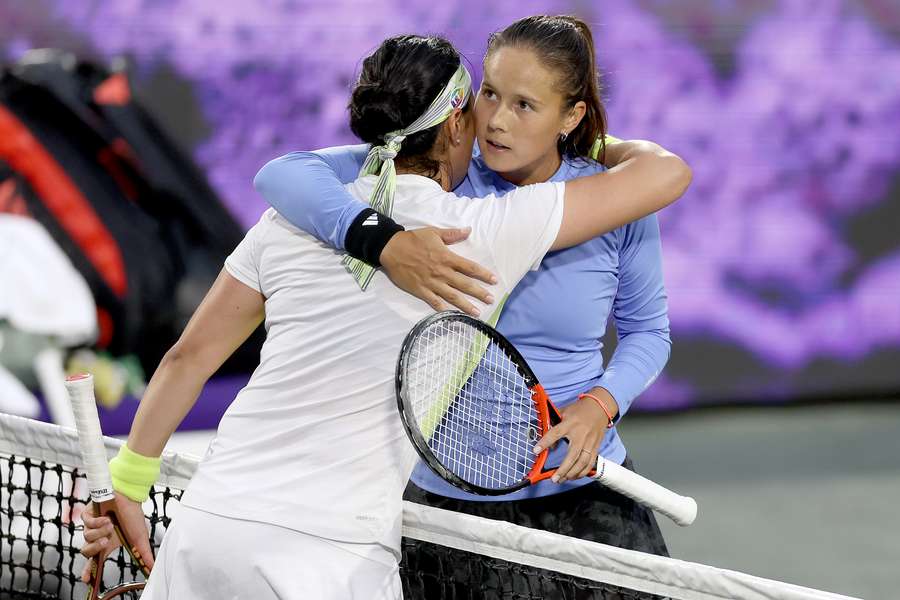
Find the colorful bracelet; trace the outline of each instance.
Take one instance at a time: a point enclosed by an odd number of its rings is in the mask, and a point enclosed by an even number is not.
[[[161,459],[143,456],[132,451],[125,445],[121,445],[118,455],[110,461],[109,468],[114,490],[137,502],[144,502],[149,496],[150,487],[157,481],[160,471]]]
[[[596,396],[588,393],[583,393],[578,396],[578,400],[579,399],[586,397],[593,399],[601,408],[607,417],[608,418],[607,429],[613,428],[613,423],[614,417],[611,411],[606,404],[606,403]]]

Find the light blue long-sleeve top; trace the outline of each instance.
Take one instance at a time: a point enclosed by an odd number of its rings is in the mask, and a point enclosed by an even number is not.
[[[670,344],[667,300],[663,282],[659,225],[654,214],[580,245],[547,254],[538,270],[528,273],[507,300],[496,327],[519,349],[556,405],[561,408],[576,400],[578,395],[599,385],[609,391],[619,405],[619,418],[626,413],[636,397],[657,377],[669,358]],[[368,149],[364,144],[307,152],[293,152],[267,163],[255,177],[254,185],[268,203],[292,223],[338,249],[343,249],[346,232],[357,215],[369,206],[350,195],[341,184],[356,180]],[[503,497],[487,497],[466,493],[444,481],[420,462],[411,479],[422,489],[445,496],[477,501],[514,500],[544,496],[580,487],[592,481],[588,478],[557,484],[547,480]],[[476,149],[466,177],[455,193],[474,198],[507,191],[515,187],[488,168]],[[550,181],[564,181],[598,172],[604,168],[593,162],[565,159]],[[621,464],[627,452],[614,426],[608,430],[599,448],[600,455]],[[617,328],[618,345],[605,370],[601,350],[610,312]],[[562,442],[551,453],[547,465],[560,464],[568,447]]]

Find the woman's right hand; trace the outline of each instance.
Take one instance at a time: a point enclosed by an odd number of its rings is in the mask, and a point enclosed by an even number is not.
[[[477,282],[480,281],[489,284],[497,283],[493,274],[476,263],[459,256],[448,249],[447,245],[462,241],[468,237],[471,229],[442,229],[429,227],[421,229],[402,231],[394,235],[382,251],[380,261],[385,272],[396,286],[426,302],[436,311],[448,310],[448,303],[473,316],[478,316],[479,312],[465,295],[475,298],[486,304],[491,304],[494,300],[490,293]]]
[[[106,516],[96,516],[97,506],[91,501],[82,514],[85,543],[79,552],[89,559],[84,568],[81,576],[82,582],[89,582],[91,569],[93,560],[104,560],[106,556],[121,545],[110,518]],[[152,550],[149,544],[149,533],[141,504],[116,492],[115,496],[116,512],[119,523],[128,539],[132,542],[148,569],[152,568],[154,561]]]

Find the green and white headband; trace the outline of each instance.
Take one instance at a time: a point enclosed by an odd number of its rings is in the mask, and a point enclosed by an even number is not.
[[[378,175],[378,179],[368,202],[374,210],[387,216],[391,216],[396,186],[396,170],[394,161],[406,137],[435,126],[443,122],[456,110],[465,106],[471,95],[471,76],[462,62],[447,84],[425,112],[408,127],[388,133],[384,137],[385,144],[371,147],[359,175]],[[358,282],[361,288],[365,290],[372,278],[376,269],[368,263],[345,255],[342,262]]]

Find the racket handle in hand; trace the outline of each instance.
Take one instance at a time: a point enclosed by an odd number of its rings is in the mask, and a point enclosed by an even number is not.
[[[664,487],[626,468],[599,456],[594,478],[606,486],[637,502],[665,515],[681,526],[690,525],[696,519],[698,507],[694,498],[679,495]]]
[[[96,504],[114,499],[111,479],[94,395],[93,378],[91,374],[79,374],[67,378],[65,384],[72,406],[81,454],[87,477],[91,498]]]

